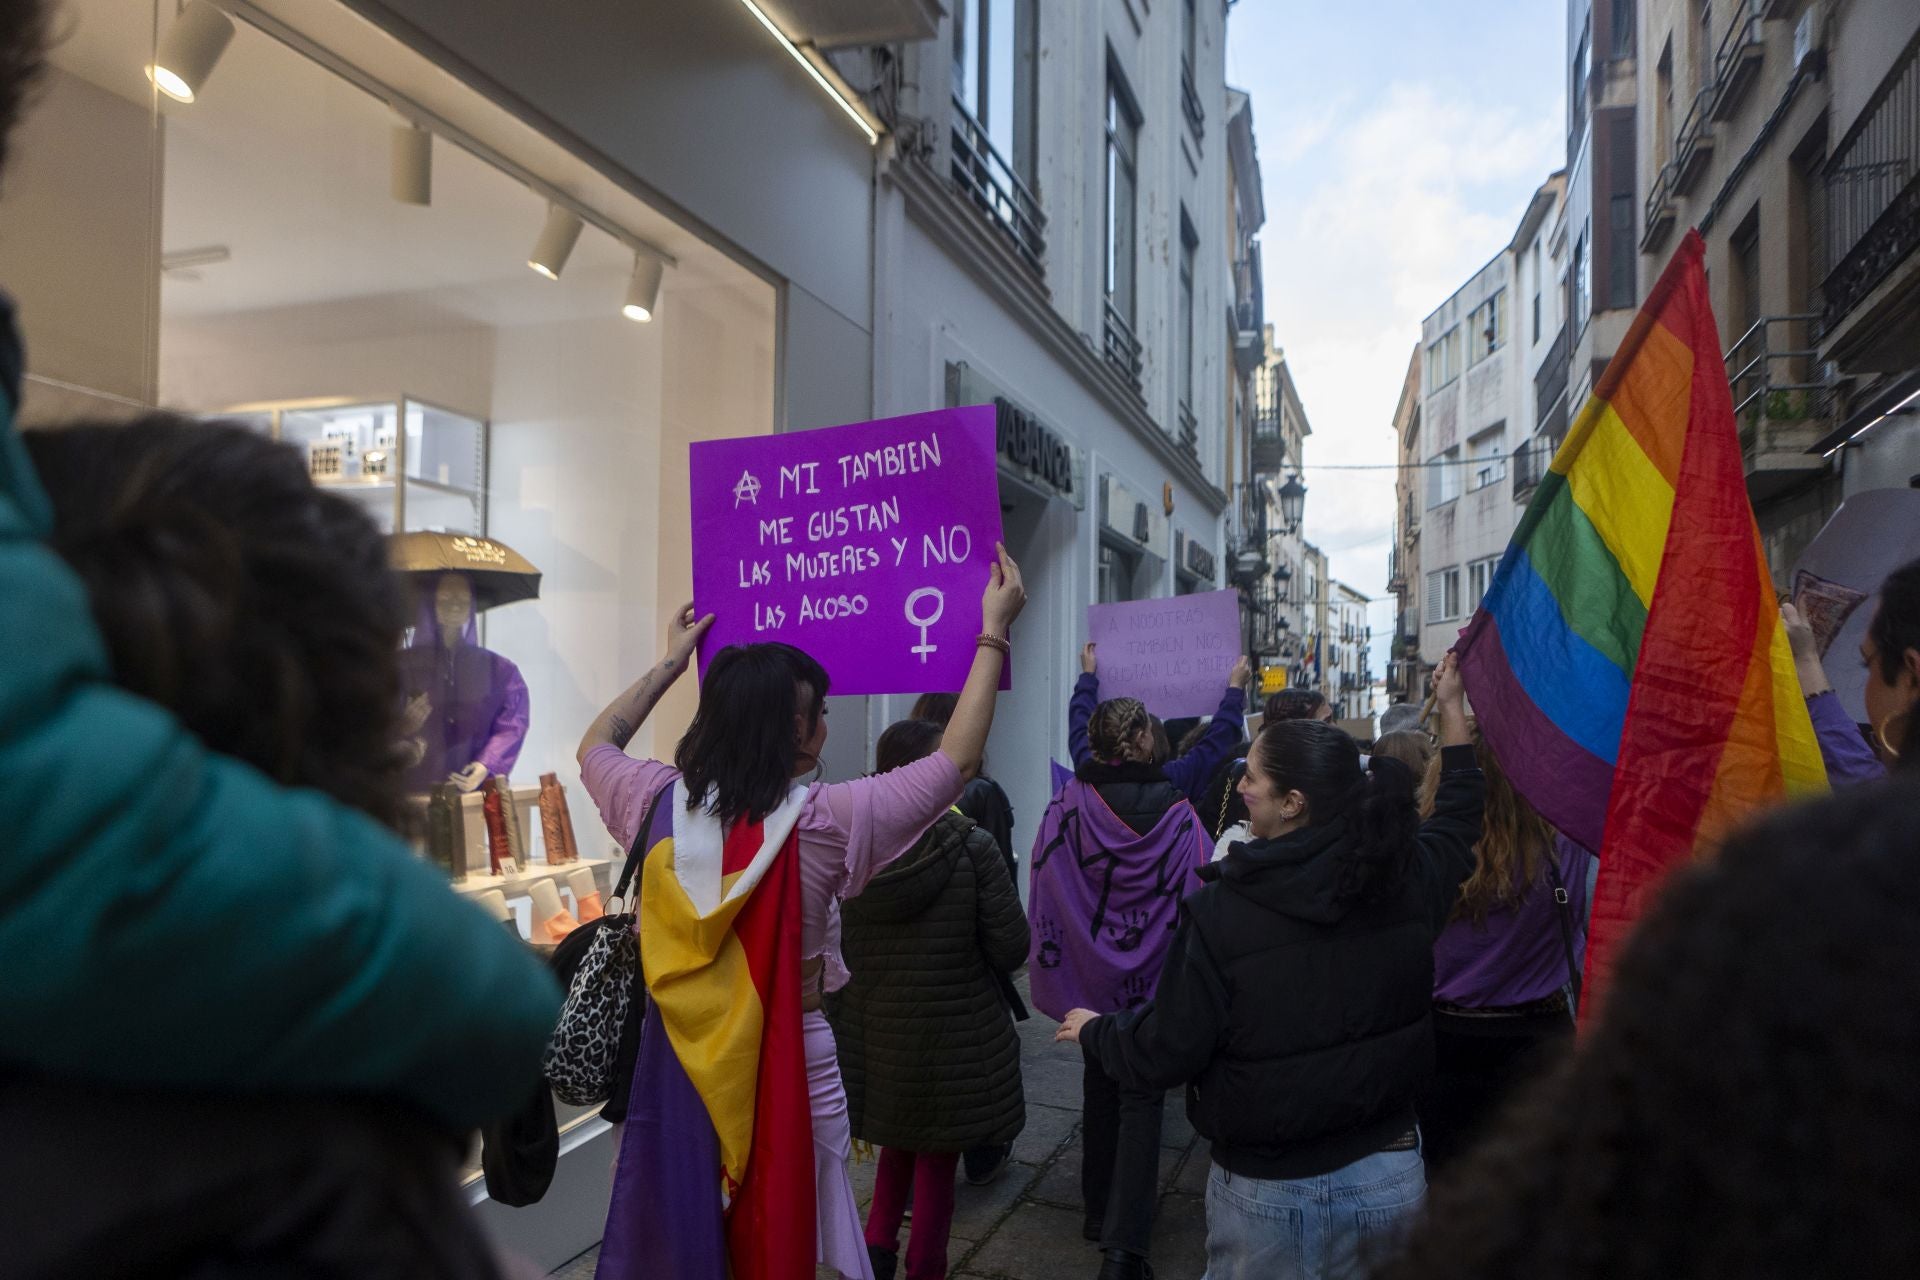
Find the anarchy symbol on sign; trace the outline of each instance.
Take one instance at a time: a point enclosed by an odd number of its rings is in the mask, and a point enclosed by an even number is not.
[[[906,598],[904,609],[908,621],[920,630],[920,643],[910,647],[910,652],[918,655],[924,665],[927,661],[927,655],[937,650],[938,646],[927,642],[927,630],[939,621],[944,611],[944,595],[938,588],[926,587],[915,591]],[[918,616],[915,609],[916,604],[927,597],[933,600],[933,610],[931,616],[925,617]]]

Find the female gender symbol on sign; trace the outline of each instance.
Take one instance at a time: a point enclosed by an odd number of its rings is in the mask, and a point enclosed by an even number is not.
[[[908,621],[920,630],[920,643],[910,647],[910,652],[918,655],[923,665],[927,662],[927,655],[937,650],[937,645],[927,643],[927,630],[941,619],[944,609],[944,595],[938,588],[924,587],[913,592],[905,599],[904,610]],[[918,602],[929,597],[933,600],[933,610],[930,618],[916,615],[915,607]]]

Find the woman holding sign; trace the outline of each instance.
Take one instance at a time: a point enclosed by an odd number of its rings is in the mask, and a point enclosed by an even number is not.
[[[712,620],[686,607],[674,621],[667,657],[605,709],[579,744],[583,781],[614,838],[640,851],[637,909],[642,974],[649,997],[598,1272],[602,1280],[667,1276],[683,1280],[722,1280],[727,1274],[795,1280],[812,1277],[816,1259],[847,1277],[872,1280],[862,1223],[845,1166],[850,1146],[846,1103],[821,994],[846,984],[834,907],[906,851],[955,800],[980,764],[1009,647],[1008,628],[1026,601],[1019,570],[1003,547],[996,547],[973,664],[938,751],[892,772],[842,783],[801,783],[816,768],[826,739],[827,674],[811,656],[778,643],[730,646],[712,658],[701,686],[698,712],[670,763],[633,760],[623,750],[668,687],[685,671]]]

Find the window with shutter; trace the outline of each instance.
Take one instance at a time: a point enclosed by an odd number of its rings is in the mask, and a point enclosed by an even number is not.
[[[1425,601],[1426,607],[1426,620],[1429,624],[1441,622],[1446,616],[1443,611],[1445,571],[1433,571],[1426,575]]]

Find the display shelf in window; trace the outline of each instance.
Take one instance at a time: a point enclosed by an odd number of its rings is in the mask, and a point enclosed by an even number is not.
[[[266,402],[238,406],[222,414],[299,448],[316,485],[348,495],[362,505],[383,531],[443,531],[481,536],[486,533],[485,481],[490,428],[486,420],[411,396],[373,399],[329,398]]]

